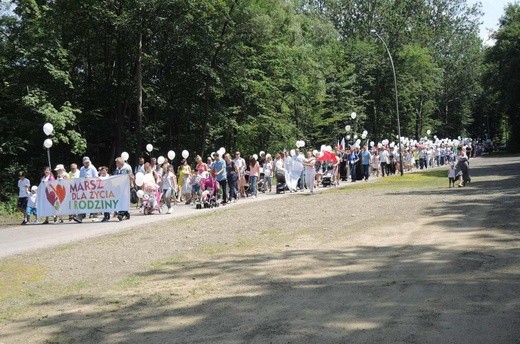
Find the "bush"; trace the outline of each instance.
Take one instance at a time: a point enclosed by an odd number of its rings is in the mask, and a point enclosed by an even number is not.
[[[9,195],[7,202],[0,202],[0,216],[3,215],[8,215],[13,214],[17,212],[17,205],[18,197],[15,195],[11,195],[10,197]]]

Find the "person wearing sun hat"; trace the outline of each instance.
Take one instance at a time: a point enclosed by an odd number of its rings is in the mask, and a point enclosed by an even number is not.
[[[58,180],[69,179],[69,174],[67,173],[63,164],[57,164],[54,170],[56,173],[56,179]],[[58,217],[54,217],[54,222],[64,223],[63,222],[63,220],[61,216],[56,216]]]
[[[57,164],[54,170],[56,173],[56,179],[59,180],[64,179],[68,179],[69,177],[68,173],[67,173],[63,164]]]

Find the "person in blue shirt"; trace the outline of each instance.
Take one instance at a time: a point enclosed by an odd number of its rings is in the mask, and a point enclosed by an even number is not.
[[[364,181],[368,181],[370,173],[369,171],[370,169],[370,165],[371,155],[366,145],[364,145],[362,149],[361,157],[361,161],[363,173]]]
[[[356,164],[359,160],[359,158],[355,148],[351,148],[351,149],[348,155],[348,160],[349,166],[351,173],[351,181],[354,182],[356,181]]]
[[[220,156],[217,152],[213,154],[214,162],[212,168],[212,174],[216,179],[219,184],[222,191],[223,199],[222,203],[225,204],[227,203],[227,181],[226,164],[224,160]]]

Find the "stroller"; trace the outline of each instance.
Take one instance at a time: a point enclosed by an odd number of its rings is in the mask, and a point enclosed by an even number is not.
[[[160,201],[161,201],[162,194],[160,189],[158,185],[154,184],[145,184],[143,188],[145,193],[143,197],[143,214],[146,215],[151,214],[156,211],[159,213],[163,212]]]
[[[217,198],[217,193],[220,188],[220,184],[216,180],[215,178],[209,176],[201,180],[200,185],[202,193],[200,199],[200,201],[196,203],[196,209],[209,208],[218,207],[219,205]]]
[[[287,189],[286,180],[284,171],[276,171],[275,177],[277,182],[276,188],[276,192],[277,194],[284,193]]]
[[[321,181],[322,186],[324,187],[331,186],[333,181],[334,174],[334,170],[331,165],[329,165],[323,175]]]

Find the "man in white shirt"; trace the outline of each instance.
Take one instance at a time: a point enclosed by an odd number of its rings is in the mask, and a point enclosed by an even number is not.
[[[385,171],[388,176],[389,174],[388,168],[387,166],[389,162],[389,154],[388,152],[384,147],[379,154],[379,159],[382,173],[382,177],[385,177]]]
[[[80,174],[79,177],[82,178],[97,178],[98,176],[98,172],[94,165],[90,161],[89,157],[85,156],[82,161],[83,161],[83,165],[80,170]]]

